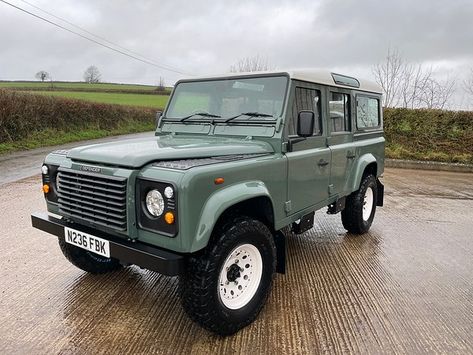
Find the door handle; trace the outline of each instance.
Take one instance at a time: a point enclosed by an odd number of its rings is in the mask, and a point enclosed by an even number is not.
[[[347,159],[354,159],[356,156],[356,154],[352,153],[354,152],[348,151],[347,156],[346,155]]]
[[[329,162],[323,159],[320,159],[317,164],[318,165],[322,167],[323,166],[325,166],[329,164]]]

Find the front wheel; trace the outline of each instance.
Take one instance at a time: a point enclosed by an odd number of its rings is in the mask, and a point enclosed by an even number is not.
[[[347,197],[345,209],[341,213],[342,222],[345,229],[354,234],[362,234],[367,232],[370,228],[375,215],[377,200],[377,183],[376,178],[372,175],[366,175],[363,179],[360,185],[360,188]]]
[[[269,293],[276,264],[276,251],[273,237],[268,228],[262,222],[246,217],[239,217],[230,221],[216,232],[215,242],[199,255],[193,256],[189,261],[187,271],[180,280],[181,300],[185,311],[191,318],[205,328],[220,335],[230,335],[251,323],[258,315],[264,305]]]

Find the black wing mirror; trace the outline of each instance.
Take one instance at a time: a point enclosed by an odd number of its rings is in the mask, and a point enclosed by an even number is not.
[[[157,111],[156,114],[155,124],[156,128],[158,128],[160,123],[160,119],[163,113],[162,111]]]
[[[313,135],[315,122],[315,113],[312,111],[300,111],[298,115],[297,126],[297,135],[300,137],[308,137]]]

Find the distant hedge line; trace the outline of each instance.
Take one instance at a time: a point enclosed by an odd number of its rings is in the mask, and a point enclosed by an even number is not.
[[[67,87],[23,87],[20,86],[16,87],[9,87],[8,90],[25,91],[52,91],[65,92],[63,91],[72,92],[84,92],[117,93],[127,93],[131,94],[152,95],[158,95],[169,96],[171,90],[167,89],[161,90],[156,89],[152,90],[136,89],[127,89],[113,88],[109,89],[99,88],[89,88]]]
[[[134,122],[150,122],[154,120],[155,111],[150,109],[95,103],[85,101],[22,93],[11,90],[0,89],[0,143],[17,141],[26,138],[33,133],[48,129],[54,129],[60,131],[69,132],[84,129],[100,129],[105,130],[118,128],[123,124]]]
[[[393,158],[429,160],[466,163],[473,163],[473,112],[465,111],[453,111],[426,109],[415,109],[391,108],[384,110],[384,122],[387,145],[386,155]]]
[[[115,130],[123,126],[153,122],[155,113],[152,109],[95,103],[84,101],[24,93],[11,90],[0,89],[0,143],[11,142],[27,139],[32,134],[53,129],[59,132],[73,132],[92,129],[103,130]],[[473,112],[418,109],[398,109],[384,109],[384,118],[385,134],[387,142],[386,149],[386,155],[392,158],[428,160],[467,163],[473,164]]]

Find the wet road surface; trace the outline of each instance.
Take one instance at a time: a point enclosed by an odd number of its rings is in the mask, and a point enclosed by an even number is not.
[[[72,266],[63,258],[55,238],[30,227],[30,213],[45,209],[40,190],[40,176],[0,186],[1,199],[0,300],[0,354],[43,354],[68,353],[88,354],[105,353],[161,353],[168,354],[191,353],[271,353],[275,354],[310,353],[473,353],[473,174],[388,169],[383,180],[386,186],[385,207],[378,209],[374,224],[369,234],[358,236],[346,235],[338,215],[332,216],[316,212],[316,226],[305,234],[288,238],[288,260],[287,275],[276,275],[269,300],[256,322],[233,336],[222,338],[207,332],[191,322],[180,307],[177,295],[177,280],[134,267],[105,276],[91,276]]]
[[[104,138],[70,143],[52,147],[46,147],[0,155],[0,186],[12,182],[35,175],[40,172],[41,166],[46,155],[52,151],[63,149],[69,149],[83,145],[94,144],[112,141],[120,139],[127,139],[145,137],[154,135],[154,132],[146,132],[144,133],[140,133],[108,137]]]

